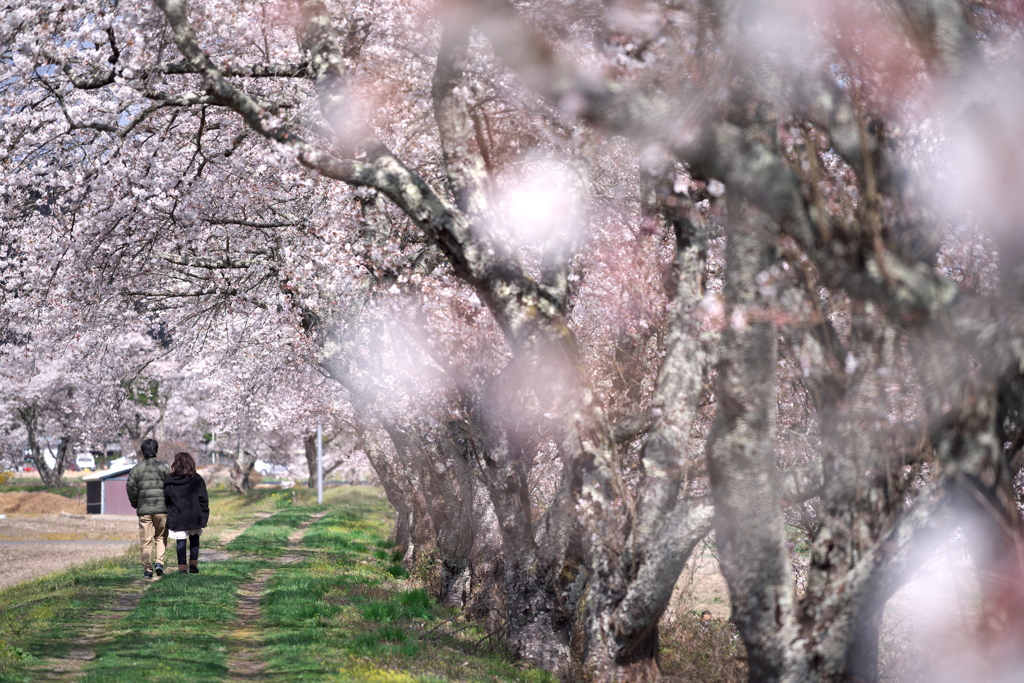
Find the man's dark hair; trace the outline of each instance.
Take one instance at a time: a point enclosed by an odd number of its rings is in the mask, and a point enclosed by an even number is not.
[[[147,459],[156,457],[158,450],[158,443],[155,439],[147,438],[141,444],[140,449],[145,459]]]

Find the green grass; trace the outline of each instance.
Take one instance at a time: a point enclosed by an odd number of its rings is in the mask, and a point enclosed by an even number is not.
[[[225,645],[218,638],[232,618],[238,585],[250,579],[253,571],[266,563],[240,559],[202,564],[202,574],[184,576],[171,573],[148,587],[137,608],[118,623],[119,634],[97,651],[98,658],[86,668],[84,681],[122,680],[126,678],[149,681],[220,680],[225,674],[224,661]],[[0,591],[0,683],[37,680],[33,669],[43,658],[65,656],[90,625],[89,615],[112,606],[112,592],[137,576],[138,547],[132,547],[123,557],[96,562]],[[286,537],[312,513],[307,510],[287,510],[281,519],[267,518],[237,537],[238,546],[255,555],[280,553],[281,547],[266,547],[266,542]]]
[[[225,491],[209,490],[211,514],[207,531],[203,538],[204,545],[216,545],[219,537],[224,531],[251,523],[261,517],[276,511],[272,496],[275,491],[263,489],[257,489],[241,494]]]
[[[110,592],[136,577],[138,550],[134,548],[121,557],[87,563],[69,570],[0,590],[0,682],[28,681],[37,679],[26,669],[40,658],[66,655],[88,626],[90,614],[109,605]]]
[[[285,491],[274,489],[253,489],[241,495],[227,490],[209,489],[211,512],[209,534],[204,536],[204,543],[208,542],[208,537],[215,542],[221,531],[248,523],[261,516],[273,513],[285,508],[311,508],[318,509],[316,502],[316,491],[305,487],[298,487]],[[331,487],[324,490],[324,506],[329,507],[348,498],[350,487]],[[281,505],[282,500],[290,501],[289,505]]]
[[[289,537],[295,530],[313,514],[316,508],[297,508],[293,507],[278,512],[272,516],[255,522],[243,533],[225,546],[226,550],[239,553],[270,558],[283,554]]]
[[[427,592],[395,571],[396,559],[387,538],[392,512],[384,502],[357,489],[335,503],[336,507],[307,530],[302,544],[314,552],[306,561],[282,567],[268,582],[269,593],[263,602],[264,651],[270,678],[303,681],[412,681],[423,683],[434,681],[555,681],[548,673],[514,664],[502,653],[488,651],[476,644],[485,634],[467,623],[447,629],[446,622],[455,616],[452,610],[437,606]]]
[[[123,680],[173,683],[179,681],[220,681],[228,672],[225,664],[227,649],[226,632],[233,618],[237,589],[264,563],[253,560],[230,560],[203,564],[200,575],[171,573],[151,586],[135,609],[117,624],[118,634],[111,642],[97,649],[97,658],[86,667],[82,680],[88,683]]]
[[[373,600],[360,607],[360,612],[364,619],[371,621],[386,623],[394,621],[411,619],[428,620],[434,617],[432,610],[432,600],[422,588],[408,591],[403,591],[385,600]]]
[[[301,544],[308,556],[292,564],[275,564],[291,534],[319,508],[310,505],[308,496],[249,527],[225,548],[239,553],[235,559],[201,563],[200,575],[170,574],[148,586],[134,610],[111,623],[105,640],[95,645],[97,658],[84,665],[82,681],[222,681],[228,676],[227,662],[238,591],[260,569],[273,568],[256,627],[268,680],[437,683],[444,680],[554,682],[548,674],[513,663],[500,651],[488,651],[477,643],[486,635],[473,626],[455,620],[455,611],[437,606],[427,592],[406,577],[388,537],[393,513],[374,488],[347,487],[326,492],[330,512],[310,526]],[[66,656],[97,615],[115,604],[114,590],[137,577],[137,548],[122,557],[90,564],[0,592],[0,683],[38,680],[46,666],[45,658]],[[272,512],[278,503],[263,492],[250,496],[211,495],[215,518],[223,525],[236,525],[262,511]]]
[[[31,482],[24,480],[12,480],[0,486],[0,493],[23,491],[32,492],[47,492],[73,499],[83,499],[86,494],[86,483],[73,480],[66,480],[62,486],[56,487],[46,487],[41,481]]]
[[[255,571],[268,565],[263,558],[283,554],[288,538],[312,513],[311,509],[290,508],[255,523],[228,545],[227,549],[261,557],[229,560],[202,564],[199,575],[170,573],[162,580],[151,585],[136,609],[119,624],[121,634],[97,652],[97,658],[86,670],[85,683],[127,679],[167,683],[184,680],[199,681],[219,681],[228,674],[225,662],[228,644],[226,637],[233,618],[239,585],[251,580]]]

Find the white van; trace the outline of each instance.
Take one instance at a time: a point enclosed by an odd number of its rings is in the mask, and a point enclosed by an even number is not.
[[[95,459],[93,455],[89,453],[77,453],[75,457],[75,462],[77,469],[83,471],[87,470],[90,471],[95,471],[96,467],[95,463]]]

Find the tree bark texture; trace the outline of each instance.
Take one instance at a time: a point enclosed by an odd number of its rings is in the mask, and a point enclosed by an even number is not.
[[[440,589],[439,602],[445,606],[464,607],[470,592],[470,551],[473,545],[473,479],[463,455],[452,443],[448,425],[439,429],[419,429],[414,431],[422,466],[422,479],[425,497],[435,533],[440,563]]]
[[[261,136],[291,146],[299,162],[331,178],[381,191],[416,224],[490,310],[513,350],[519,374],[542,379],[521,390],[534,392],[542,412],[555,414],[563,473],[554,505],[534,520],[522,443],[501,419],[502,401],[482,400],[462,457],[488,494],[486,507],[453,452],[415,442],[411,425],[384,424],[397,451],[393,463],[370,454],[382,482],[394,477],[402,483],[388,492],[400,514],[395,536],[408,537],[408,559],[436,533],[445,568],[444,599],[462,602],[473,592],[468,554],[479,538],[466,520],[481,508],[493,513],[501,537],[507,636],[514,654],[559,674],[567,671],[571,605],[563,580],[573,534],[586,539],[588,668],[598,679],[657,677],[656,624],[682,563],[708,523],[707,503],[680,498],[692,414],[709,361],[684,313],[700,299],[681,274],[677,310],[655,400],[660,413],[643,448],[644,482],[634,515],[619,474],[615,441],[598,396],[584,374],[566,313],[565,289],[548,276],[532,279],[501,236],[489,230],[488,165],[475,137],[467,78],[468,26],[446,25],[431,91],[451,200],[394,156],[363,123],[347,115],[345,47],[322,3],[300,0],[299,40],[324,114],[348,160],[307,145],[231,82],[197,43],[181,0],[159,0],[186,63],[203,78],[203,102],[232,108]],[[717,541],[733,604],[733,617],[749,650],[751,680],[870,679],[878,673],[860,657],[877,651],[877,615],[893,584],[883,573],[902,563],[932,501],[894,519],[888,516],[899,494],[878,477],[871,455],[878,447],[874,416],[853,408],[879,399],[876,384],[842,385],[823,401],[823,436],[830,452],[823,465],[825,520],[817,537],[807,598],[797,611],[789,568],[780,503],[782,492],[800,477],[780,478],[774,462],[776,337],[770,303],[760,296],[758,276],[773,264],[777,230],[793,240],[817,267],[824,285],[884,304],[891,320],[940,320],[964,301],[952,284],[935,275],[927,249],[898,235],[887,245],[871,226],[879,187],[898,205],[902,191],[879,140],[863,141],[860,117],[845,93],[809,86],[798,111],[831,133],[833,146],[859,177],[864,189],[858,220],[836,226],[809,197],[770,133],[778,124],[764,86],[741,77],[733,108],[720,117],[710,116],[697,136],[685,135],[672,151],[696,178],[721,178],[728,188],[727,322],[717,374],[718,413],[708,449]],[[968,369],[928,379],[937,359],[918,363],[928,390],[932,437],[940,464],[962,499],[988,511],[998,548],[985,552],[995,559],[1013,544],[1009,467],[1002,458],[997,390],[1004,375],[993,371],[976,386],[964,382]],[[900,9],[942,73],[962,73],[974,58],[976,41],[958,3],[948,0],[903,0]],[[663,124],[643,125],[644,106],[633,106],[599,84],[574,89],[577,73],[559,70],[556,78],[529,81],[556,103],[566,94],[579,95],[581,117],[634,137],[664,130]],[[496,53],[521,69],[525,53],[517,55],[491,25],[488,32]],[[987,332],[953,320],[956,335],[985,338]],[[508,35],[528,36],[508,6]],[[1019,291],[1019,272],[1003,262],[1008,287]],[[924,222],[921,213],[908,212],[909,224]],[[526,64],[542,75],[552,65]],[[562,511],[578,511],[579,527]],[[731,18],[720,29],[738,30]]]
[[[988,358],[982,373],[972,373],[968,359],[955,352],[946,340],[932,338],[918,350],[916,361],[925,391],[928,414],[932,424],[932,439],[938,460],[946,475],[954,509],[964,527],[971,530],[971,551],[976,563],[982,594],[982,629],[995,641],[1013,620],[1013,611],[1022,607],[1022,601],[1007,587],[1017,585],[1024,577],[1024,539],[1012,481],[1013,477],[999,433],[1000,400],[997,378],[1016,375],[1017,368],[993,367]]]
[[[786,643],[795,640],[794,590],[785,539],[774,452],[775,441],[777,333],[768,313],[770,302],[762,298],[755,278],[775,261],[774,234],[761,214],[736,197],[729,202],[725,299],[728,326],[724,332],[716,386],[718,409],[708,448],[708,462],[715,507],[715,535],[723,575],[728,583],[734,621],[747,647],[750,681],[780,681],[786,669]]]
[[[561,676],[569,672],[572,617],[560,592],[559,580],[565,560],[570,534],[564,527],[565,520],[536,528],[530,503],[526,463],[530,460],[511,425],[504,423],[502,418],[507,415],[499,407],[509,405],[507,396],[497,387],[479,401],[461,438],[473,472],[486,489],[496,519],[502,547],[502,576],[506,641],[514,656]]]
[[[502,541],[496,514],[487,489],[475,476],[473,470],[473,449],[470,423],[462,419],[447,422],[443,448],[450,449],[460,488],[472,496],[470,501],[459,501],[463,508],[462,514],[468,514],[471,526],[471,547],[467,555],[468,567],[468,584],[461,602],[465,613],[481,620],[492,634],[503,625],[506,604],[502,579],[503,566],[502,557]]]
[[[389,457],[381,440],[372,424],[370,417],[364,410],[356,410],[357,441],[368,458],[383,487],[387,498],[395,511],[395,520],[394,539],[396,549],[406,558],[411,552],[415,544],[413,539],[414,517],[412,500],[415,494],[404,477],[398,470],[393,457]]]
[[[666,356],[660,370],[650,412],[656,416],[641,450],[643,477],[636,504],[635,517],[623,543],[624,549],[613,577],[591,582],[587,597],[587,671],[595,680],[618,681],[645,681],[658,679],[658,621],[668,604],[679,573],[696,544],[709,532],[711,521],[711,505],[686,499],[681,487],[685,482],[691,433],[703,387],[711,367],[709,351],[701,332],[696,312],[704,293],[706,250],[704,240],[685,214],[672,221],[676,230],[677,252],[673,270],[676,284],[670,317]]]
[[[833,391],[818,391],[816,395],[829,397],[818,403],[822,442],[823,486],[821,495],[820,526],[813,542],[806,594],[801,603],[807,619],[815,623],[814,638],[818,645],[815,672],[823,680],[877,680],[877,657],[880,622],[885,599],[874,593],[834,605],[835,612],[827,616],[818,612],[852,571],[871,553],[885,529],[890,528],[906,497],[905,464],[899,456],[909,449],[893,442],[901,436],[890,429],[883,378],[896,369],[891,357],[893,332],[885,320],[871,314],[872,305],[854,302],[848,355],[855,353],[856,371],[851,374],[846,367],[831,374]]]
[[[25,405],[17,408],[17,414],[26,430],[27,441],[33,462],[44,486],[51,488],[61,486],[63,474],[71,441],[66,437],[61,436],[57,449],[54,465],[51,469],[44,456],[39,433],[39,411],[37,405]]]
[[[424,488],[421,471],[417,464],[415,446],[411,437],[411,428],[383,418],[380,423],[389,437],[394,448],[396,470],[407,484],[409,495],[406,500],[411,512],[411,542],[406,550],[403,562],[408,567],[412,567],[425,551],[435,546],[436,532],[432,523],[429,506],[424,496]]]
[[[304,455],[306,460],[308,473],[307,484],[308,488],[315,489],[317,485],[317,471],[318,467],[317,458],[317,454],[316,431],[305,436],[303,440]]]
[[[250,479],[251,474],[254,471],[255,463],[258,458],[256,453],[247,451],[239,446],[233,458],[229,472],[229,486],[231,490],[240,493],[248,492],[252,486]]]

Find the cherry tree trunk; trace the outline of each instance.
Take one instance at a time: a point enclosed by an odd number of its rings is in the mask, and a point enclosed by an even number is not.
[[[562,493],[539,525],[534,522],[530,505],[526,470],[520,464],[527,460],[511,429],[497,421],[474,419],[454,441],[465,454],[476,476],[486,488],[489,505],[477,503],[475,507],[493,515],[501,545],[501,566],[485,561],[479,573],[484,576],[500,574],[504,604],[505,640],[513,656],[560,676],[568,675],[570,666],[570,643],[572,619],[558,581],[563,566],[572,518],[565,507],[571,506],[572,496],[564,495],[566,479],[563,475]],[[494,527],[484,527],[480,542],[487,548],[493,548],[497,541]],[[478,417],[487,412],[485,401],[478,410],[469,411]]]
[[[411,568],[423,553],[434,546],[436,541],[436,533],[431,519],[429,507],[424,496],[424,486],[420,470],[415,460],[415,453],[409,429],[391,421],[381,419],[381,424],[391,440],[395,452],[394,471],[402,483],[402,489],[409,492],[405,497],[410,512],[409,519],[410,535],[403,562],[406,566]]]
[[[509,648],[516,657],[561,677],[568,675],[570,662],[570,638],[572,626],[572,615],[565,610],[557,585],[551,581],[551,572],[546,572],[530,564],[528,558],[506,553],[505,560],[504,587],[507,606],[507,625],[506,638]]]
[[[438,600],[442,605],[462,608],[468,599],[470,591],[470,553],[473,543],[473,478],[462,452],[452,443],[451,430],[458,428],[453,425],[430,435],[430,440],[419,434],[419,451],[423,456],[422,478],[431,519],[437,535],[436,542],[440,563],[440,586]]]
[[[233,459],[229,473],[229,486],[231,490],[240,493],[248,492],[252,487],[250,477],[254,469],[257,455],[240,449]]]
[[[608,627],[601,629],[589,629],[587,643],[587,654],[588,670],[596,681],[640,683],[647,683],[660,680],[659,653],[659,636],[656,622],[649,628],[641,631],[639,635],[626,639],[616,638],[610,627],[612,619],[608,619]]]
[[[307,463],[308,478],[307,483],[308,488],[315,489],[317,485],[317,454],[316,433],[314,432],[305,436],[303,440],[304,452]]]
[[[504,569],[501,538],[497,517],[493,505],[484,486],[475,486],[473,502],[473,545],[471,551],[470,592],[463,611],[470,617],[481,621],[487,629],[488,633],[495,633],[502,624],[506,601],[504,584],[502,578]]]
[[[52,468],[48,465],[44,456],[38,433],[39,423],[39,412],[37,406],[33,405],[25,405],[17,409],[17,414],[26,429],[27,440],[32,459],[43,484],[48,487],[56,487],[61,485],[67,454],[70,444],[70,439],[62,436],[58,445],[54,466]]]
[[[681,485],[688,465],[691,434],[701,397],[713,361],[709,343],[701,338],[701,324],[697,309],[703,299],[707,244],[686,209],[669,211],[660,201],[673,193],[674,175],[670,169],[648,168],[647,172],[653,211],[660,207],[659,214],[673,227],[676,237],[676,255],[673,271],[675,285],[666,348],[650,409],[655,418],[641,450],[644,478],[639,485],[635,513],[615,575],[590,584],[587,599],[587,641],[585,662],[588,675],[599,681],[651,681],[659,679],[658,650],[658,622],[670,600],[678,576],[696,544],[711,530],[712,506],[687,500]],[[686,198],[672,197],[681,203]]]
[[[63,482],[63,475],[70,445],[70,439],[66,437],[61,437],[57,449],[54,466],[52,468],[47,464],[45,459],[39,450],[38,446],[33,450],[33,454],[40,477],[44,485],[51,488],[61,486]]]
[[[696,546],[710,531],[713,515],[712,505],[702,501],[681,500],[666,510],[661,520],[663,527],[655,537],[656,542],[646,548],[641,561],[631,568],[623,567],[623,585],[616,587],[607,584],[589,587],[586,654],[585,659],[588,674],[596,681],[655,681],[660,677],[658,623],[668,604],[682,568]]]
[[[879,406],[884,406],[886,399],[881,379],[883,366],[883,351],[891,329],[860,302],[855,302],[852,308],[849,344],[856,352],[859,372],[855,376],[843,370],[833,372],[829,386],[822,386],[815,394],[823,397],[818,406],[822,442],[823,485],[819,510],[820,526],[814,540],[806,591],[802,603],[803,611],[817,616],[823,605],[835,602],[831,594],[857,566],[858,560],[868,554],[901,505],[905,492],[893,488],[895,479],[887,475],[894,436],[886,423],[879,421]],[[840,647],[827,648],[831,656],[816,657],[815,672],[822,680],[877,682],[880,626],[884,604],[871,594],[856,603],[839,605],[838,613],[820,633]],[[833,346],[837,343],[829,338],[823,346]],[[852,627],[841,625],[847,619]]]
[[[393,540],[396,548],[404,557],[414,547],[413,534],[414,522],[413,501],[415,493],[410,490],[402,475],[398,472],[392,458],[389,458],[376,432],[369,424],[369,417],[357,410],[357,434],[360,444],[383,487],[388,500],[394,509],[396,514]]]
[[[731,323],[724,333],[716,387],[718,406],[708,451],[708,464],[716,513],[715,530],[722,572],[728,584],[734,622],[747,648],[750,681],[781,681],[786,669],[785,643],[795,641],[793,611],[794,589],[786,547],[774,453],[776,410],[777,333],[773,323],[756,317],[768,309],[760,297],[755,278],[774,262],[774,248],[767,223],[736,198],[728,203],[730,227],[727,240],[726,314]]]

